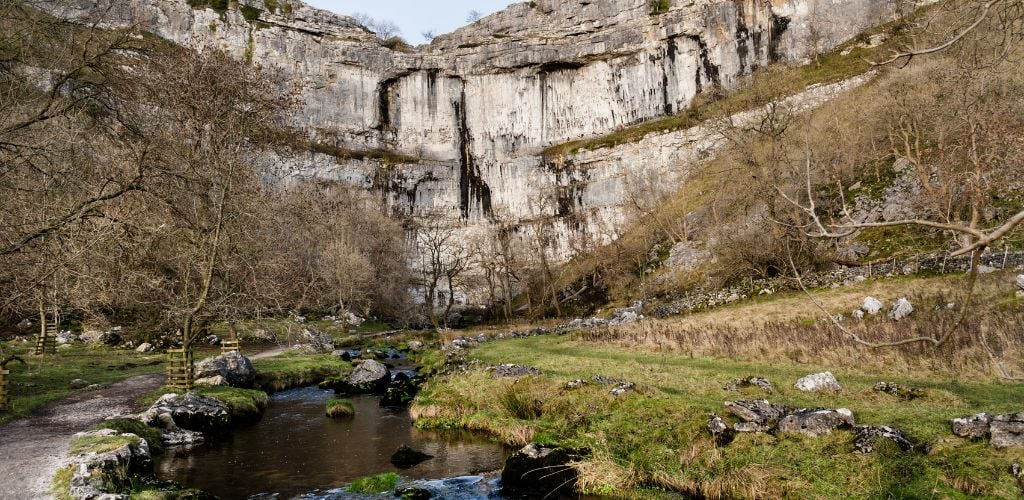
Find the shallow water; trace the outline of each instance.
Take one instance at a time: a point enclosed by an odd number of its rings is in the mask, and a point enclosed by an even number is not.
[[[157,463],[157,474],[161,479],[176,481],[185,486],[201,489],[226,499],[277,495],[286,498],[315,491],[329,491],[364,476],[393,471],[408,479],[436,479],[471,475],[501,469],[506,455],[503,447],[466,433],[441,433],[414,429],[407,410],[380,408],[378,397],[366,396],[352,397],[357,415],[351,418],[331,419],[324,416],[324,403],[333,396],[333,391],[311,387],[280,392],[271,397],[271,404],[261,421],[250,426],[236,429],[224,440],[212,442],[189,450],[170,451]],[[403,444],[436,457],[409,469],[399,470],[389,462],[390,456]]]

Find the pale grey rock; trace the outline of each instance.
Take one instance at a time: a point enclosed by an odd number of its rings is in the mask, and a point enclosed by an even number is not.
[[[786,415],[778,422],[778,430],[782,432],[798,433],[811,437],[817,437],[828,434],[837,429],[852,427],[855,422],[853,413],[847,408],[831,409],[812,408],[814,409],[801,409]]]
[[[913,444],[909,438],[902,430],[888,426],[872,425],[858,425],[854,427],[855,440],[854,445],[855,453],[860,453],[864,454],[871,453],[875,450],[878,444],[879,440],[888,440],[892,442],[905,452],[913,448]]]
[[[1022,275],[1017,275],[1015,282],[1016,287],[1021,291],[1024,291],[1024,274],[1020,274]]]
[[[785,404],[773,404],[766,400],[742,400],[740,401],[726,401],[724,404],[730,412],[745,422],[764,425],[772,427],[781,419],[793,409]]]
[[[621,396],[635,389],[635,384],[631,382],[627,382],[618,385],[610,390],[609,394],[615,397]]]
[[[906,297],[901,298],[893,305],[888,314],[889,318],[895,321],[899,321],[909,316],[914,310],[913,306]]]
[[[161,431],[161,439],[164,445],[170,447],[190,447],[205,443],[205,435],[200,432],[181,429],[170,431]]]
[[[664,266],[669,269],[678,271],[689,272],[696,270],[712,259],[712,255],[709,251],[692,247],[690,242],[683,241],[673,245],[669,253],[669,257],[664,261]]]
[[[978,273],[981,274],[991,274],[997,271],[998,270],[997,268],[985,265],[979,265],[978,269]]]
[[[87,387],[91,384],[89,382],[83,379],[76,378],[69,382],[69,387],[72,389],[82,389]]]
[[[385,391],[391,379],[389,370],[387,366],[375,360],[370,359],[360,362],[346,380],[348,387],[344,388],[349,392],[364,393],[373,393]]]
[[[990,427],[991,445],[998,449],[1013,447],[1024,447],[1024,411],[1019,413],[996,416],[991,420]]]
[[[221,385],[218,380],[212,380],[218,377],[226,384],[235,387],[251,387],[255,380],[256,372],[251,362],[247,357],[236,351],[232,351],[221,355],[204,359],[195,365],[195,378],[205,380],[211,385]]]
[[[860,309],[857,309],[852,312],[852,317],[859,320],[864,319],[865,315],[864,311]]]
[[[837,391],[841,391],[842,387],[831,372],[821,372],[823,373],[812,374],[801,378],[795,383],[795,387],[801,391],[810,392],[815,392],[824,390]]]
[[[770,394],[774,392],[774,386],[769,380],[762,377],[751,376],[740,379],[735,379],[731,381],[723,387],[723,390],[730,391],[739,391],[745,387],[757,387]]]
[[[312,328],[304,328],[302,334],[303,339],[305,344],[311,347],[316,353],[331,353],[334,349],[334,342],[333,337],[326,333]]]
[[[879,300],[873,297],[868,296],[864,300],[861,309],[868,314],[873,315],[877,314],[881,311],[883,307],[883,303]]]
[[[231,385],[223,376],[219,375],[208,377],[198,378],[194,381],[194,385],[199,386],[221,386],[226,387]]]
[[[57,344],[62,345],[69,344],[80,340],[80,336],[73,333],[73,332],[66,330],[59,332],[55,338]]]
[[[154,349],[153,345],[147,342],[140,344],[135,350],[136,352],[141,353],[149,353],[154,351]]]
[[[230,409],[225,403],[219,400],[193,392],[188,392],[183,396],[173,393],[165,394],[139,417],[140,421],[152,426],[167,426],[168,417],[174,423],[176,428],[205,432],[215,432],[225,429],[230,425],[231,419]]]
[[[707,427],[709,431],[714,435],[721,435],[726,433],[729,429],[728,425],[722,417],[714,413],[711,413],[708,420]]]
[[[520,377],[530,375],[539,375],[541,372],[538,368],[513,364],[503,364],[494,367],[491,371],[493,377]]]
[[[987,413],[980,413],[975,415],[952,419],[952,432],[957,436],[975,440],[983,438],[988,436],[990,431],[989,429],[993,418],[991,414]]]
[[[408,342],[407,345],[410,350],[415,351],[421,350],[424,346],[423,342],[417,340],[413,340]]]

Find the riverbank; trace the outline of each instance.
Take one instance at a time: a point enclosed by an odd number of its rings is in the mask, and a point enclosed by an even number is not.
[[[422,428],[464,428],[485,431],[514,446],[535,442],[591,451],[575,464],[581,492],[626,496],[651,488],[709,497],[862,497],[885,496],[910,497],[978,495],[1017,499],[1023,490],[1009,471],[1012,464],[1024,462],[1024,448],[993,449],[987,441],[974,442],[951,435],[950,419],[981,412],[1006,413],[1023,410],[1024,388],[1013,384],[925,375],[911,377],[852,368],[832,370],[843,387],[839,392],[805,393],[792,386],[798,378],[831,367],[784,363],[755,363],[696,357],[583,341],[578,334],[518,339],[482,344],[470,353],[485,366],[513,363],[540,369],[540,374],[501,379],[484,370],[437,378],[424,389],[411,411]],[[854,453],[852,433],[846,429],[818,438],[782,433],[738,433],[732,442],[722,445],[708,430],[708,413],[728,414],[724,401],[764,399],[798,408],[850,408],[859,424],[887,425],[902,429],[916,445],[911,452],[883,444],[872,454]],[[872,389],[878,382],[886,380],[924,389],[926,396],[910,401]],[[752,375],[772,380],[776,391],[768,394],[756,387],[736,392],[722,390],[730,381]],[[593,381],[594,375],[636,384],[617,397],[610,393],[620,382],[604,385]]]

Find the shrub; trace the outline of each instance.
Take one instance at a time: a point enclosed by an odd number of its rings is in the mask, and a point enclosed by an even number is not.
[[[358,479],[350,484],[347,489],[350,493],[382,493],[387,492],[395,488],[399,480],[398,473],[390,472],[373,476],[369,476]]]

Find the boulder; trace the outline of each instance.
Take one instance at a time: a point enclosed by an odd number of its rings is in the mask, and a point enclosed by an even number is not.
[[[609,394],[615,397],[621,396],[630,391],[634,390],[635,384],[631,382],[627,382],[618,385],[609,391]]]
[[[759,424],[771,428],[781,419],[791,411],[791,407],[783,404],[774,404],[762,399],[758,400],[726,401],[724,404],[729,411],[731,413],[747,423]]]
[[[216,432],[227,428],[231,422],[230,410],[227,404],[217,399],[192,392],[188,392],[183,396],[173,393],[165,394],[140,416],[140,420],[151,426],[165,428],[170,428],[168,417],[176,428],[202,432]]]
[[[79,336],[68,330],[65,330],[58,333],[55,339],[57,344],[63,345],[72,343],[80,340],[80,336]]]
[[[991,414],[985,413],[980,413],[975,415],[952,419],[952,431],[956,436],[974,440],[981,439],[988,436],[990,431],[990,425],[993,418]]]
[[[743,388],[748,387],[757,387],[770,394],[774,392],[774,386],[770,381],[761,377],[750,376],[740,379],[735,379],[724,386],[722,390],[731,391],[739,391]]]
[[[864,300],[861,309],[866,313],[872,315],[878,314],[883,308],[883,303],[879,300],[873,297],[868,296]]]
[[[385,392],[391,382],[391,377],[389,369],[383,364],[377,361],[371,359],[360,362],[349,376],[344,381],[331,385],[335,391],[342,394],[376,394]]]
[[[778,430],[782,432],[800,433],[806,436],[816,437],[828,434],[839,428],[850,428],[855,424],[853,413],[847,408],[831,409],[810,408],[812,409],[801,409],[788,414],[779,421]]]
[[[859,320],[864,319],[865,315],[864,311],[860,309],[857,309],[852,312],[852,317]]]
[[[87,387],[91,384],[89,382],[83,379],[74,379],[69,382],[69,387],[72,389],[82,389]]]
[[[996,448],[1000,449],[1010,447],[1024,447],[1024,412],[997,416],[992,419],[990,426],[991,445]]]
[[[218,346],[221,344],[221,340],[217,335],[211,334],[212,335],[208,335],[205,339],[208,344],[212,346]]]
[[[407,344],[408,348],[413,351],[417,351],[423,348],[424,346],[423,342],[416,340],[412,340],[414,341],[409,341]]]
[[[112,330],[103,332],[95,330],[84,332],[80,337],[83,342],[90,344],[102,344],[110,346],[120,345],[122,342],[122,338],[119,333],[119,331],[116,331]]]
[[[508,457],[501,474],[502,492],[503,496],[512,497],[520,496],[530,498],[557,498],[563,495],[573,495],[578,477],[577,471],[569,464],[579,457],[579,453],[566,448],[550,447],[532,443]]]
[[[406,469],[411,468],[427,460],[434,458],[433,456],[411,448],[403,444],[397,451],[393,453],[390,459],[391,464],[400,469]]]
[[[232,351],[221,355],[204,359],[195,365],[195,378],[200,379],[210,378],[219,376],[226,380],[229,385],[235,387],[251,387],[255,380],[256,372],[251,362],[247,357],[236,351]]]
[[[896,444],[901,450],[906,451],[910,450],[914,445],[902,430],[887,426],[871,425],[859,425],[854,427],[854,431],[855,439],[854,444],[855,452],[865,454],[873,452],[876,448],[879,440],[886,439]]]
[[[907,317],[915,310],[909,300],[904,297],[899,299],[891,308],[888,314],[889,318],[895,321],[899,321]]]
[[[570,381],[566,383],[565,388],[571,390],[580,388],[585,386],[589,383],[587,381],[580,379],[576,379]]]
[[[78,499],[113,498],[128,498],[123,494],[131,491],[133,480],[140,475],[151,475],[153,465],[148,443],[136,434],[122,433],[108,428],[75,434],[75,438],[122,438],[125,444],[109,451],[85,453],[72,458],[71,462],[72,474],[69,491],[71,498]]]
[[[537,375],[541,373],[541,371],[534,367],[512,364],[503,364],[494,367],[492,370],[492,376],[497,377],[518,377],[530,375]]]
[[[801,391],[810,392],[815,392],[824,390],[839,391],[843,389],[831,372],[821,372],[823,373],[812,374],[801,378],[795,383],[795,387]]]
[[[925,396],[925,392],[924,389],[909,386],[905,386],[894,383],[882,381],[877,383],[873,388],[874,391],[890,394],[898,397],[902,399],[911,400]]]
[[[711,413],[708,417],[707,427],[710,433],[716,436],[727,434],[729,430],[728,425],[723,418],[715,413]]]
[[[1019,274],[1021,275],[1017,275],[1015,283],[1018,290],[1024,291],[1024,274]]]
[[[148,343],[143,343],[138,346],[135,350],[139,353],[149,353],[154,351],[155,350],[152,344]]]
[[[310,346],[316,353],[329,353],[335,350],[333,338],[328,334],[312,328],[303,328],[302,337],[305,344]]]

